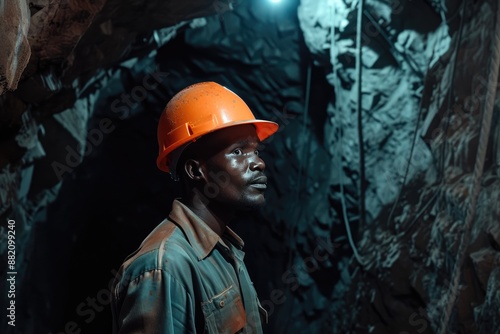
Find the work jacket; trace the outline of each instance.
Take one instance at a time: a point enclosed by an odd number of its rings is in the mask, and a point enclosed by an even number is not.
[[[262,319],[267,317],[265,310],[260,306],[255,289],[244,264],[243,242],[228,226],[221,237],[180,201],[175,200],[169,217],[156,227],[142,243],[138,250],[129,256],[122,265],[113,284],[112,295],[113,333],[144,333],[148,334],[185,333],[262,333]]]

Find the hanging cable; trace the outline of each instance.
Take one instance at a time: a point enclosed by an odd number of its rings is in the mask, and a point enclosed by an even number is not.
[[[452,87],[454,83],[455,73],[457,63],[458,53],[460,46],[463,34],[463,24],[467,0],[464,0],[462,7],[461,19],[459,28],[457,46],[455,50],[454,57],[454,64],[452,69],[451,84],[450,89],[448,93],[447,106],[447,113],[450,113],[452,97]],[[448,131],[451,119],[451,113],[446,119],[446,123],[445,123],[443,143],[441,146],[441,151],[439,165],[439,179],[441,183],[444,178],[445,151],[447,146],[446,135]]]
[[[306,132],[307,130],[307,119],[309,111],[311,85],[312,69],[311,63],[309,61],[307,71],[306,92],[304,112],[302,123],[302,127],[301,138],[306,139],[303,142],[303,151],[299,160],[297,183],[297,188],[296,197],[297,203],[300,199],[300,195],[302,187],[302,175],[304,171],[304,163],[308,164],[309,148],[309,140],[305,137],[308,137]],[[290,242],[291,244],[288,261],[289,266],[292,266],[293,246],[294,238],[296,233],[298,221],[296,223],[295,220],[290,228]]]
[[[403,188],[406,183],[413,154],[419,124],[423,110],[422,105],[422,97],[419,104],[419,110],[417,118],[416,126],[412,142],[408,163],[406,166],[402,184],[396,200],[391,208],[389,216],[387,220],[387,225],[389,226],[396,207],[399,203]],[[458,51],[461,43],[463,27],[463,19],[461,19],[459,29],[456,47],[455,48],[453,66],[451,72],[451,85],[453,86],[456,70]],[[442,178],[444,166],[444,149],[445,143],[442,147],[440,166],[440,183],[442,182]],[[447,111],[449,112],[451,104],[452,94],[452,90],[450,86],[447,98]],[[450,118],[448,117],[444,133],[446,133],[449,125]],[[423,206],[426,207],[437,195],[437,193],[428,200],[430,201]],[[466,1],[462,5],[462,18],[463,18]],[[408,225],[411,227],[417,219],[415,219]],[[443,24],[449,23],[449,19],[443,22]],[[398,233],[399,231],[395,226],[395,232]],[[457,16],[456,12],[453,16]],[[428,64],[427,68],[429,68]]]
[[[396,207],[398,206],[399,202],[402,192],[407,180],[407,178],[411,164],[411,160],[413,156],[414,149],[416,142],[420,121],[421,116],[423,108],[422,107],[422,96],[419,105],[419,110],[412,140],[411,149],[410,147],[409,157],[406,166],[404,175],[403,180],[396,199],[391,209],[387,222],[388,227],[390,223],[394,212]],[[396,234],[400,231],[395,225],[395,230]]]
[[[421,95],[418,109],[417,118],[414,131],[411,145],[408,160],[406,165],[405,172],[403,178],[402,183],[395,201],[391,208],[389,216],[387,220],[387,226],[389,226],[396,207],[398,206],[404,187],[406,183],[410,168],[414,150],[417,138],[418,131],[423,110],[423,98]],[[394,224],[394,232],[398,235],[399,229]],[[430,65],[430,59],[427,67],[428,69]],[[425,80],[423,83],[425,87]]]
[[[311,66],[311,62],[309,62],[307,70],[306,96],[305,99],[305,108],[303,116],[302,125],[302,129],[301,138],[305,138],[308,137],[306,131],[307,133],[307,120],[309,109],[310,96],[311,82],[311,74],[312,70]],[[297,191],[297,197],[299,197],[300,193],[302,179],[302,175],[304,171],[303,163],[305,162],[307,165],[309,146],[309,140],[304,140],[304,150],[301,158],[299,162],[298,180],[297,183],[298,184]],[[306,145],[308,149],[305,149]]]
[[[491,126],[492,117],[495,105],[496,91],[498,83],[498,72],[500,68],[500,6],[498,3],[495,21],[495,28],[492,43],[493,54],[490,63],[487,88],[481,124],[479,134],[480,134],[477,153],[473,173],[473,183],[470,194],[470,200],[467,206],[464,231],[453,270],[452,275],[452,282],[447,297],[447,301],[446,308],[441,323],[441,327],[438,333],[446,333],[451,313],[456,301],[457,293],[459,286],[461,269],[466,258],[468,246],[470,242],[472,222],[473,222],[476,210],[476,206],[481,186],[481,182]]]
[[[338,167],[340,188],[340,202],[342,206],[342,214],[349,244],[356,259],[361,266],[367,265],[363,258],[359,253],[353,238],[350,225],[349,218],[347,214],[347,204],[345,198],[344,179],[342,171],[342,158],[344,154],[343,148],[344,146],[342,129],[339,128],[339,144],[340,150]],[[360,18],[362,18],[363,6],[363,0],[359,0],[357,30],[358,56],[356,65],[358,70],[358,118],[360,114],[362,105],[361,104],[361,30],[362,26]],[[333,65],[333,60],[335,56],[334,50],[335,34],[334,15],[335,17],[335,7],[332,8],[332,26],[330,46],[330,55]],[[334,75],[335,89],[337,93],[340,89],[340,84],[338,80],[338,75]],[[361,190],[363,186],[361,177],[360,190]],[[339,123],[340,121],[340,115],[337,115]],[[361,135],[361,150],[363,147]],[[360,166],[364,166],[361,163],[360,161]],[[363,176],[364,178],[364,170],[363,172]],[[363,211],[364,209],[364,203],[363,205]]]
[[[357,27],[357,33],[356,37],[357,41],[357,51],[356,64],[358,85],[357,96],[357,122],[358,134],[359,156],[359,222],[359,227],[365,227],[366,208],[365,205],[365,168],[364,145],[363,133],[362,114],[362,43],[361,45],[363,13],[364,0],[359,0],[358,8]]]
[[[341,203],[343,220],[345,227],[349,244],[353,252],[353,255],[361,266],[367,265],[363,258],[359,253],[352,236],[345,197],[344,180],[342,169],[343,169],[342,162],[342,157],[344,156],[343,147],[344,147],[343,140],[343,132],[339,127],[339,160],[338,165],[339,181],[341,193]],[[335,39],[335,26],[334,22],[335,12],[335,8],[333,3],[331,3],[331,19],[332,25],[330,37],[330,55],[332,66],[333,64],[333,60],[336,56],[334,45]],[[338,75],[335,75],[335,69],[334,67],[333,85],[336,92],[340,91],[340,86]],[[361,34],[361,22],[358,20],[358,34]],[[340,122],[341,117],[336,113],[335,118]],[[362,5],[357,9],[362,11]],[[338,107],[333,109],[337,111]],[[361,3],[363,0],[360,0],[360,5]],[[359,19],[359,11],[358,13],[358,17]]]

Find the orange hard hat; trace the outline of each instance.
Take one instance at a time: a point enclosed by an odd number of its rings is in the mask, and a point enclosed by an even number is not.
[[[157,166],[161,170],[175,175],[175,166],[180,155],[178,151],[183,149],[188,144],[195,141],[200,137],[211,132],[227,127],[245,124],[251,124],[255,126],[257,137],[262,141],[276,132],[278,128],[278,124],[274,122],[256,119],[248,106],[240,97],[230,90],[214,82],[202,82],[190,86],[177,93],[167,104],[160,118],[158,126],[158,133],[159,153],[157,159]]]

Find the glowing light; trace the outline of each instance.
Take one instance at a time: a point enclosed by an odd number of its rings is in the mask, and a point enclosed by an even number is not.
[[[268,0],[273,3],[277,3],[281,2],[281,0]]]

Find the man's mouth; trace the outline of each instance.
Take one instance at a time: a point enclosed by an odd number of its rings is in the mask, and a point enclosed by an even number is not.
[[[265,176],[259,176],[250,183],[250,187],[251,186],[258,189],[266,189],[267,187],[267,177]]]
[[[253,183],[249,186],[259,189],[267,189],[267,185],[264,183]]]

